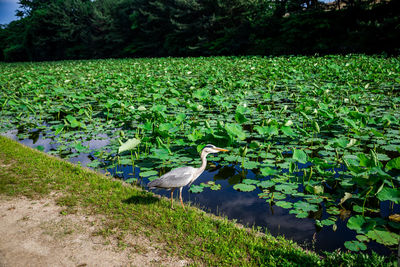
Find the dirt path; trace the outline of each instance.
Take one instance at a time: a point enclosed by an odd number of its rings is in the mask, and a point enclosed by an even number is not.
[[[29,266],[157,266],[182,266],[187,265],[188,261],[171,257],[162,252],[159,244],[152,243],[145,237],[131,237],[123,241],[129,244],[125,249],[118,247],[115,240],[107,240],[103,237],[95,234],[100,227],[101,219],[97,216],[86,216],[78,214],[61,215],[62,208],[56,205],[52,199],[31,200],[26,198],[11,199],[0,196],[0,267]]]

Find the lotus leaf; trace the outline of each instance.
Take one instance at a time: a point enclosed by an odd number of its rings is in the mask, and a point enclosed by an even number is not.
[[[158,172],[153,170],[149,170],[151,171],[143,171],[142,173],[142,171],[138,174],[142,177],[147,177],[151,176],[158,175]]]
[[[251,184],[246,184],[240,183],[242,184],[237,184],[233,186],[234,189],[239,191],[246,192],[250,192],[256,189],[256,186],[255,186]]]
[[[307,218],[309,214],[307,214],[309,213],[302,210],[298,210],[294,209],[295,210],[290,210],[289,213],[291,214],[295,214],[297,218]]]
[[[203,186],[199,185],[191,185],[190,189],[189,190],[190,192],[195,193],[199,193],[203,192],[204,188]]]
[[[250,184],[248,185],[253,184],[258,184],[259,181],[251,179],[245,179],[241,182],[244,184]]]
[[[283,193],[288,194],[292,194],[296,192],[297,186],[296,184],[280,184],[275,186],[275,190],[280,191]]]
[[[361,242],[369,242],[369,238],[367,236],[363,235],[358,235],[356,236],[357,240],[359,240]]]
[[[304,212],[312,211],[316,211],[318,210],[318,206],[302,201],[297,201],[299,202],[294,203],[293,207],[297,210],[306,211]]]
[[[399,204],[400,202],[400,191],[397,187],[397,189],[394,188],[384,187],[378,194],[377,196],[379,200],[383,201],[387,200],[392,201]]]
[[[327,226],[334,225],[336,221],[336,217],[330,217],[329,219],[325,219],[321,221],[321,224],[325,226]]]
[[[391,232],[388,231],[384,229],[371,229],[366,235],[366,236],[373,240],[377,241],[379,243],[383,244],[387,246],[398,245],[400,241],[400,237],[398,234]]]
[[[214,191],[220,190],[222,188],[220,184],[215,184],[211,186],[210,189]]]
[[[121,152],[132,150],[136,148],[140,143],[141,141],[139,139],[133,138],[126,141],[126,142],[121,144],[118,150],[118,153],[123,153]]]
[[[358,232],[362,232],[363,227],[367,222],[364,216],[358,215],[354,216],[353,216],[348,220],[347,225],[347,227],[350,229],[355,230]]]
[[[274,204],[278,206],[286,209],[294,207],[293,206],[293,204],[291,202],[283,201],[278,201]]]
[[[243,165],[242,165],[244,169],[254,169],[258,167],[259,163],[255,161],[247,161],[243,162]]]
[[[227,123],[229,124],[225,124],[225,128],[229,135],[236,137],[240,140],[244,140],[246,137],[246,133],[245,133],[240,125],[235,123]]]
[[[265,167],[260,169],[262,175],[265,176],[269,176],[277,174],[279,172],[275,169],[273,169],[269,167]]]
[[[395,168],[396,169],[400,170],[400,157],[396,157],[398,158],[395,158],[391,160],[386,164],[385,168],[387,171],[391,171],[390,170]]]
[[[266,180],[268,181],[262,181],[258,183],[257,182],[257,186],[264,188],[268,188],[274,186],[275,184],[276,183],[270,180]]]
[[[292,158],[297,161],[303,164],[307,163],[307,155],[304,151],[296,149],[295,149],[293,153],[293,157]]]
[[[367,247],[366,246],[364,243],[357,241],[346,241],[344,244],[344,246],[348,249],[352,251],[359,251],[366,250]]]
[[[292,128],[293,127],[287,126],[283,126],[282,125],[281,130],[284,135],[290,136],[294,136],[296,135]]]

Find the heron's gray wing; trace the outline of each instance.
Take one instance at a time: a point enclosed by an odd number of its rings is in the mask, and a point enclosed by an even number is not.
[[[194,174],[196,169],[192,167],[183,167],[175,169],[174,169],[167,173],[163,175],[159,178],[149,183],[148,182],[148,187],[153,188],[175,188],[182,187],[188,184],[191,180]]]

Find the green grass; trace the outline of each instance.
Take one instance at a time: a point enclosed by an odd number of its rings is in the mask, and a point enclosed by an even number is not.
[[[254,229],[242,228],[226,219],[208,215],[195,207],[189,207],[187,212],[177,205],[176,210],[171,210],[167,199],[159,199],[151,193],[89,170],[29,148],[7,138],[0,136],[0,194],[11,196],[26,196],[32,198],[40,198],[48,196],[50,192],[57,192],[61,196],[57,200],[57,204],[65,207],[64,213],[73,212],[78,208],[87,213],[104,215],[107,223],[101,231],[102,235],[122,236],[128,233],[133,234],[144,234],[151,240],[164,244],[165,252],[190,259],[197,265],[272,266],[331,266],[335,265],[350,266],[384,266],[389,265],[384,257],[373,255],[341,253],[327,253],[323,258],[312,252],[303,250],[296,244],[281,237],[275,238],[268,234],[261,234]]]

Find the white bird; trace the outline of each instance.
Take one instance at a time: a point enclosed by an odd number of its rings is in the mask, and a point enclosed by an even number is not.
[[[182,188],[187,185],[190,185],[202,174],[206,167],[207,163],[207,155],[211,153],[217,153],[223,151],[230,151],[225,149],[219,148],[213,145],[207,144],[203,149],[201,153],[202,164],[199,168],[195,168],[188,166],[178,168],[174,169],[167,173],[163,175],[159,178],[148,183],[149,189],[160,188],[171,190],[171,207],[173,210],[173,193],[176,188],[180,188],[179,198],[183,208],[185,209],[182,199]]]

